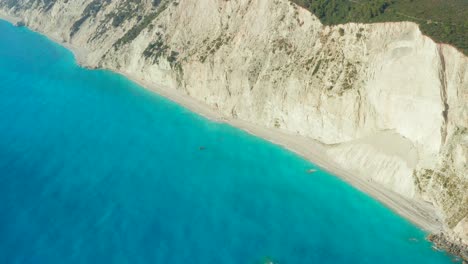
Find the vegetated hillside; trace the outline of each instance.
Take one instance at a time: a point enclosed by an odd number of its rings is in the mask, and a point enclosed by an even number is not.
[[[331,25],[352,22],[369,23],[376,22],[399,21],[412,21],[418,23],[423,33],[429,36],[438,42],[451,44],[461,50],[464,54],[468,55],[468,0],[290,0],[308,9],[318,16],[324,24]]]

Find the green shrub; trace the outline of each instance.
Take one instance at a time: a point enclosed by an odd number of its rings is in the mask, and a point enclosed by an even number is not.
[[[468,55],[468,0],[356,0],[290,0],[306,8],[312,12],[326,25],[333,25],[351,22],[365,23],[382,22],[411,21],[419,24],[422,32],[438,42],[451,44],[461,50],[464,54]]]

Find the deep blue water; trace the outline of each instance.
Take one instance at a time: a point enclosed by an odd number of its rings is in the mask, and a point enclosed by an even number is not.
[[[325,172],[307,174],[306,170],[315,166],[286,150],[224,124],[213,123],[159,96],[149,92],[119,75],[106,71],[79,68],[68,50],[25,28],[17,28],[0,20],[0,263],[264,263],[269,260],[279,263],[452,263],[444,253],[433,251],[424,238],[424,233],[375,201]]]

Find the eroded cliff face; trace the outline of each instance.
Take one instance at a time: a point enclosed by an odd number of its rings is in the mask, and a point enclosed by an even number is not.
[[[415,199],[423,199],[434,204],[439,211],[453,237],[468,242],[468,58],[451,46],[437,44],[422,34],[414,23],[350,24],[330,27],[322,25],[314,15],[286,0],[104,0],[47,0],[0,0],[0,7],[5,12],[22,18],[27,26],[86,50],[85,66],[113,69],[133,77],[180,91],[209,105],[224,115],[245,120],[270,128],[282,129],[318,140],[329,145],[327,153],[342,166],[403,195]]]

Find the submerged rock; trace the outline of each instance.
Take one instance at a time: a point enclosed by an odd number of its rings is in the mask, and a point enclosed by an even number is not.
[[[26,23],[24,21],[19,21],[14,25],[18,27],[22,27],[26,26]]]

